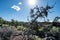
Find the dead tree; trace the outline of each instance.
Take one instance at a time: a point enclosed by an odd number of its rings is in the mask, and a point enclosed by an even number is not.
[[[31,30],[34,30],[35,32],[35,34],[33,33],[35,35],[40,36],[38,37],[44,38],[45,36],[45,35],[44,31],[41,31],[41,32],[38,30],[39,26],[37,20],[39,17],[42,18],[40,17],[44,18],[48,16],[48,14],[49,10],[53,8],[54,7],[52,7],[48,5],[45,6],[47,7],[40,7],[36,6],[35,8],[31,9],[30,13],[31,17],[31,23],[30,24],[34,26],[31,26]],[[35,12],[35,10],[36,10],[36,11]]]

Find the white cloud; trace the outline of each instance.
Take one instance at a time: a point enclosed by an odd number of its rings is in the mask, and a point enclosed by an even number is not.
[[[50,22],[53,22],[53,20],[50,20]]]
[[[23,3],[20,2],[17,4],[21,5]]]
[[[20,11],[21,8],[18,6],[14,5],[10,8],[12,8],[17,11]]]

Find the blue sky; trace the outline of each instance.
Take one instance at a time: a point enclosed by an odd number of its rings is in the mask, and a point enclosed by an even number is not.
[[[26,4],[28,4],[27,0],[0,0],[0,17],[1,17],[6,20],[10,21],[12,19],[20,21],[27,21],[27,16],[29,16],[30,12],[30,8],[32,7],[28,7],[30,6]],[[56,3],[55,7],[50,11],[55,11],[53,12],[48,14],[48,19],[53,20],[56,16],[60,16],[60,0],[37,0],[37,3],[35,3],[39,6],[45,6],[47,3],[47,1],[49,5],[53,5],[56,1]],[[17,9],[13,9],[15,8],[13,6],[19,7]]]

